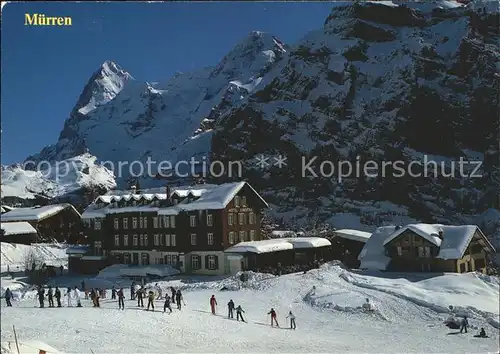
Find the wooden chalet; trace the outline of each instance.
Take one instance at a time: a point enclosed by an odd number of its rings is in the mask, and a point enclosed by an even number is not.
[[[376,269],[401,272],[455,272],[460,273],[476,271],[486,273],[491,256],[495,253],[495,249],[477,225],[454,226],[434,224],[411,224],[403,227],[392,226],[379,228],[373,233],[360,254],[361,268]]]
[[[13,222],[27,222],[36,229],[38,236],[38,241],[48,241],[55,240],[59,242],[66,241],[70,243],[77,243],[81,234],[81,214],[70,204],[57,204],[53,205],[20,208],[15,208],[5,213],[1,214],[0,218],[2,225]]]
[[[144,190],[111,191],[97,198],[82,214],[86,235],[91,247],[90,253],[76,252],[70,256],[75,259],[71,261],[75,268],[86,268],[88,272],[96,272],[101,268],[113,263],[136,265],[165,264],[176,267],[183,273],[220,275],[229,272],[229,261],[223,250],[239,242],[248,241],[256,241],[261,239],[261,211],[268,206],[263,198],[246,181],[217,185],[202,184],[180,187],[168,187]],[[76,265],[81,261],[86,265]]]
[[[358,268],[360,264],[358,257],[370,236],[371,236],[371,232],[367,232],[351,229],[341,229],[333,231],[333,239],[331,239],[332,245],[332,257],[341,261],[347,266],[351,268]]]

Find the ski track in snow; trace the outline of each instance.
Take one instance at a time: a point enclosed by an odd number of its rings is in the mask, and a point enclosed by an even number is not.
[[[9,341],[13,339],[12,325],[16,326],[17,335],[22,340],[40,339],[64,352],[88,352],[90,347],[94,353],[133,352],[163,353],[168,352],[378,352],[498,352],[498,330],[488,324],[480,304],[470,314],[471,331],[466,335],[455,335],[442,324],[444,303],[433,307],[404,295],[357,283],[352,279],[360,278],[368,281],[369,277],[352,273],[337,266],[327,265],[318,270],[276,277],[257,274],[252,275],[246,287],[241,287],[235,277],[220,280],[196,282],[192,280],[175,279],[158,282],[164,291],[171,286],[182,289],[186,303],[181,312],[176,310],[171,314],[163,313],[163,301],[155,301],[156,312],[148,312],[136,307],[136,302],[127,300],[125,312],[118,310],[116,300],[103,299],[101,309],[91,308],[88,300],[83,300],[84,308],[40,309],[34,307],[35,295],[32,291],[26,292],[22,300],[16,301],[13,308],[5,308],[2,302],[1,341]],[[285,317],[290,309],[294,311],[298,327],[297,331],[270,329],[267,313],[272,306],[277,311],[281,329],[287,326]],[[230,298],[243,307],[246,323],[226,319],[226,305]],[[449,278],[458,282],[472,281],[485,287],[485,293],[489,294],[490,286],[485,280],[465,276]],[[373,314],[364,313],[359,307],[367,297],[377,310]],[[214,293],[219,304],[216,317],[210,314],[209,298]],[[485,327],[491,338],[485,339],[472,338],[479,327]],[[389,289],[394,286],[391,279],[376,279],[386,281]],[[388,338],[406,338],[402,340],[388,342]],[[223,287],[237,290],[219,291]],[[312,286],[316,286],[316,294],[311,293]],[[126,300],[130,297],[126,288]]]

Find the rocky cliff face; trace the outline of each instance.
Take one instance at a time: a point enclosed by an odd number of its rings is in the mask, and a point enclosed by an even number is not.
[[[341,227],[402,221],[464,222],[490,206],[498,206],[499,175],[498,46],[498,13],[490,13],[479,5],[475,10],[465,7],[435,9],[427,3],[403,6],[367,3],[334,8],[321,30],[310,33],[290,51],[289,55],[276,66],[244,104],[230,111],[214,136],[212,153],[217,160],[247,160],[247,175],[259,189],[269,191],[268,197],[285,218],[293,217],[299,222],[309,220],[313,215]],[[378,163],[377,172],[351,174],[339,180],[338,165],[340,161],[362,164],[369,160]],[[287,166],[280,168],[271,166],[264,172],[254,166],[260,154],[270,157],[270,163],[276,155],[287,156]],[[382,177],[382,163],[400,161],[407,171],[412,165],[413,175],[398,176],[395,165],[388,165]],[[440,171],[434,176],[432,163],[427,169],[411,163],[418,160],[422,166],[428,160],[435,161]],[[311,170],[303,168],[315,157]],[[481,169],[473,171],[479,164],[472,161],[482,161]],[[338,168],[331,177],[331,165]],[[464,170],[460,173],[460,160]]]
[[[91,78],[65,125],[58,142],[28,159],[58,161],[89,153],[104,161],[176,161],[209,156],[211,160],[242,161],[245,167],[243,176],[262,191],[273,205],[272,215],[293,224],[305,224],[320,220],[327,221],[338,227],[373,229],[374,225],[418,221],[451,223],[477,222],[478,215],[489,208],[498,208],[498,191],[500,187],[498,102],[499,92],[498,10],[488,1],[477,0],[466,6],[450,1],[359,3],[334,7],[321,29],[309,33],[298,43],[290,47],[268,33],[252,32],[215,66],[192,73],[179,73],[167,82],[146,83],[138,81],[114,63],[106,62]],[[129,177],[127,171],[114,172],[119,185]],[[436,162],[438,171],[434,177],[432,163],[425,171],[422,164],[429,160]],[[256,165],[261,154],[272,165],[263,168]],[[286,166],[272,166],[279,155],[286,158]],[[379,167],[363,171],[363,163],[374,161]],[[346,160],[362,171],[347,173]],[[158,183],[151,178],[144,178],[141,187]],[[473,161],[483,161],[479,171]],[[338,162],[344,163],[341,177]],[[426,172],[428,176],[414,176]]]

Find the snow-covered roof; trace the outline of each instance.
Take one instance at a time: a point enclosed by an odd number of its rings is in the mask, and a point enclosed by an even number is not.
[[[90,247],[87,245],[75,245],[68,247],[66,251],[66,254],[70,255],[71,254],[85,254],[89,251]]]
[[[439,228],[434,225],[426,224],[410,224],[400,228],[393,233],[384,241],[383,245],[385,246],[399,236],[405,232],[409,230],[417,234],[431,243],[440,248],[441,243],[441,239],[439,237],[439,232],[444,230]]]
[[[14,209],[13,207],[7,206],[6,205],[2,205],[1,207],[1,211],[2,213],[10,211]]]
[[[324,238],[314,237],[294,237],[292,238],[282,238],[267,240],[257,241],[241,242],[225,250],[228,253],[257,253],[255,254],[267,253],[297,249],[302,249],[323,247],[331,245],[330,241]]]
[[[432,225],[443,229],[443,240],[437,258],[444,259],[458,259],[462,258],[469,244],[477,231],[481,234],[483,243],[484,246],[488,248],[494,253],[495,249],[487,239],[477,225],[472,225],[453,226],[445,225]]]
[[[350,229],[341,229],[339,230],[335,230],[335,232],[336,236],[347,239],[366,243],[369,238],[370,238],[371,234],[370,232],[366,232],[358,230]]]
[[[164,207],[153,206],[151,203],[155,200],[166,200],[167,196],[165,188],[157,188],[145,190],[139,194],[133,194],[129,191],[111,191],[104,195],[99,197],[86,209],[82,215],[83,218],[95,218],[104,217],[108,214],[128,212],[156,212],[160,215],[176,215],[182,211],[207,210],[213,210],[224,209],[239,191],[246,185],[251,189],[266,206],[268,206],[264,199],[246,182],[235,182],[218,185],[204,184],[180,187],[171,187],[171,196],[177,196],[184,198],[190,195],[198,199],[190,201],[186,199],[175,205]],[[144,200],[149,203],[146,205],[121,207],[109,207],[109,205],[99,208],[96,202],[109,203],[122,201],[123,200],[127,201],[134,200]]]
[[[37,232],[35,228],[33,228],[33,226],[27,222],[3,222],[5,223],[1,223],[1,229],[5,230],[5,235],[9,235],[30,234],[36,234]]]
[[[388,265],[391,259],[385,255],[385,250],[383,245],[385,240],[396,230],[396,226],[384,226],[378,228],[373,232],[360,253],[358,259],[360,262],[360,268],[364,269],[379,270],[385,270]]]
[[[385,270],[391,259],[385,255],[384,246],[394,239],[406,230],[410,230],[439,247],[439,252],[436,258],[441,259],[461,259],[477,230],[481,236],[481,243],[493,253],[495,249],[476,225],[464,225],[456,226],[436,224],[410,224],[396,230],[396,226],[387,226],[378,228],[370,237],[358,257],[361,262],[360,267],[364,269],[372,269]],[[437,237],[439,231],[443,231],[443,238],[442,240]]]
[[[54,215],[67,208],[71,208],[74,212],[80,215],[76,209],[70,204],[54,204],[56,205],[51,205],[36,207],[16,208],[1,215],[0,218],[1,221],[39,221]]]

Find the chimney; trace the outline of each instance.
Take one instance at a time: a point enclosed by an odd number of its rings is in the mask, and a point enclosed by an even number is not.
[[[166,190],[166,199],[169,200],[170,200],[171,194],[171,190],[168,184],[165,186]]]

